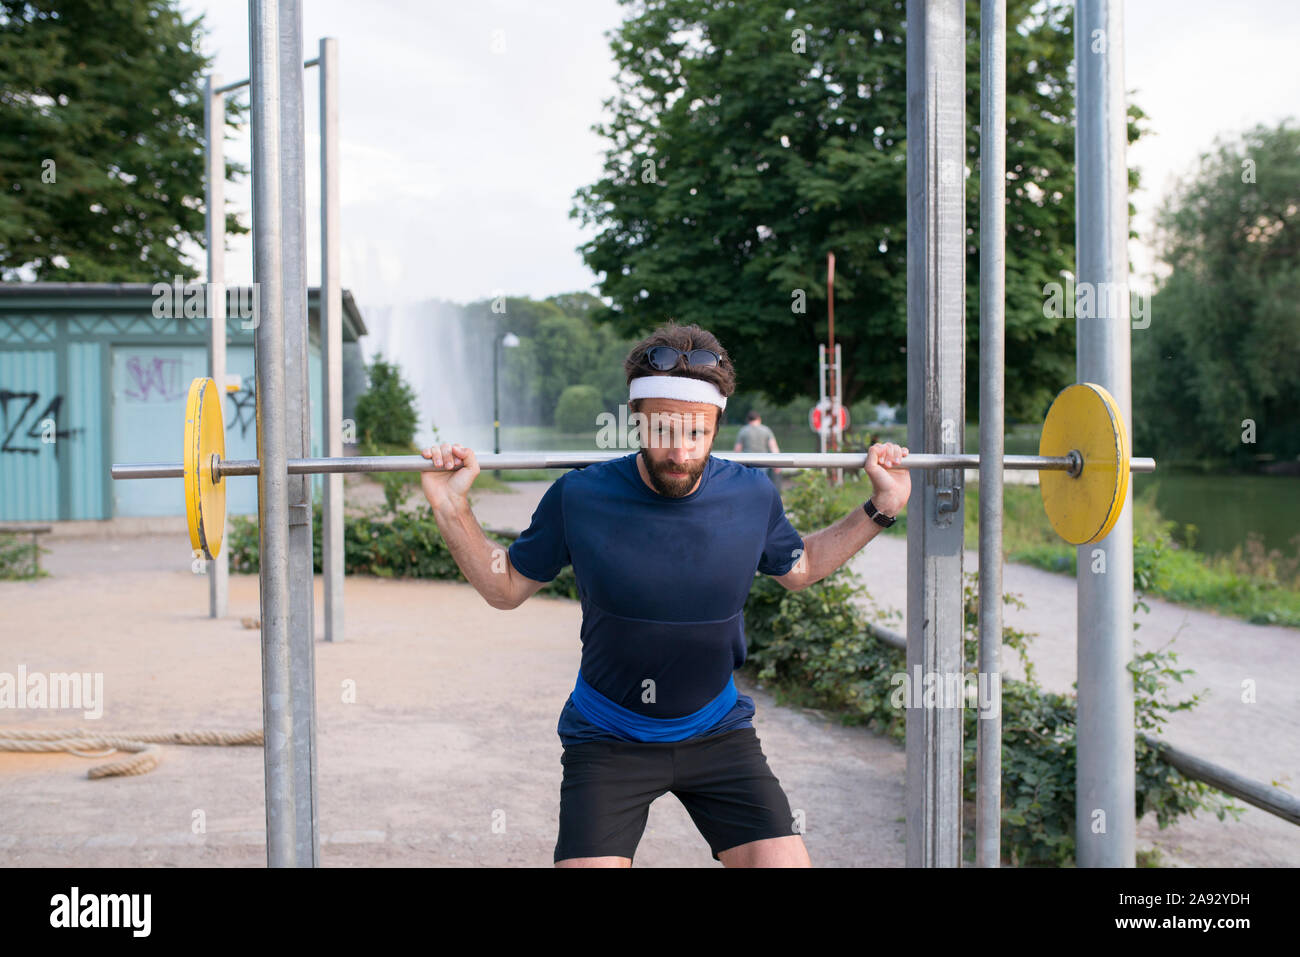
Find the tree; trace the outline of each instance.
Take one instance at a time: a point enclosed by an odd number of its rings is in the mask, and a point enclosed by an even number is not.
[[[1300,239],[1300,131],[1286,121],[1273,130],[1258,125],[1235,141],[1217,140],[1213,150],[1202,155],[1197,169],[1167,197],[1156,218],[1163,259],[1171,270],[1152,301],[1149,328],[1133,332],[1133,394],[1135,445],[1171,459],[1229,461],[1244,466],[1271,459],[1295,460],[1300,451]]]
[[[0,276],[9,281],[29,272],[38,280],[81,281],[153,281],[197,275],[180,251],[185,240],[204,246],[204,138],[201,75],[209,69],[209,58],[200,53],[202,16],[187,21],[171,0],[0,0],[0,209]],[[226,231],[243,234],[248,230],[230,215]],[[238,121],[244,111],[228,101],[227,118]],[[230,175],[247,174],[244,165],[228,163]]]
[[[358,398],[355,410],[357,430],[364,444],[381,448],[392,447],[409,450],[412,446],[418,422],[417,399],[414,389],[405,381],[397,364],[385,361],[378,353],[368,368],[369,384],[367,391]]]
[[[906,37],[903,0],[643,0],[612,37],[619,93],[606,103],[611,118],[594,129],[609,140],[602,179],[578,191],[571,215],[600,231],[581,251],[613,305],[593,315],[631,336],[669,318],[698,323],[718,335],[736,363],[740,389],[761,389],[775,404],[817,393],[816,345],[826,340],[826,253],[836,252],[836,337],[844,349],[846,402],[867,398],[900,404],[906,397]],[[1009,0],[1007,47],[1007,413],[1038,418],[1059,389],[1074,379],[1074,319],[1045,315],[1043,287],[1074,267],[1073,92],[1066,73],[1073,59],[1072,4],[1064,0]],[[968,248],[967,273],[968,403],[973,413],[978,396],[978,2],[967,0]],[[1137,139],[1141,110],[1130,108],[1129,140]]]
[[[605,308],[599,299],[585,292],[558,294],[542,301],[513,297],[498,301],[497,312],[492,312],[493,300],[480,301],[464,307],[471,322],[501,334],[512,331],[521,340],[518,347],[502,350],[501,393],[503,407],[510,409],[514,424],[552,424],[560,396],[569,385],[585,384],[595,387],[603,408],[611,411],[628,398],[623,363],[633,343],[619,337],[608,324],[595,325],[589,317],[595,310]],[[484,333],[482,338],[490,344],[492,333]]]
[[[603,304],[599,298],[586,291],[581,291],[552,295],[545,301],[555,305],[566,315],[588,318],[595,311],[603,308]]]
[[[560,432],[574,434],[586,433],[595,434],[599,425],[598,418],[601,413],[606,411],[599,392],[593,385],[574,385],[566,388],[561,394],[556,406],[554,417],[556,427]]]

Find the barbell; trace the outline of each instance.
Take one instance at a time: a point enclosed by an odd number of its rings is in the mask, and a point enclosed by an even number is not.
[[[1154,459],[1130,457],[1125,425],[1115,399],[1100,385],[1085,383],[1068,386],[1055,399],[1044,422],[1038,455],[1005,455],[1002,461],[1004,470],[1039,470],[1043,505],[1055,532],[1072,545],[1090,544],[1105,537],[1117,521],[1126,498],[1130,472],[1154,472]],[[225,477],[260,475],[258,460],[225,460],[225,431],[219,390],[213,378],[194,378],[187,397],[182,464],[113,464],[112,479],[183,478],[191,546],[210,560],[220,552],[225,520]],[[420,455],[288,459],[287,474],[442,471]],[[580,468],[627,456],[628,450],[484,453],[476,456],[480,469]],[[800,469],[865,468],[866,452],[845,453],[714,453],[715,457],[751,466]],[[904,457],[897,467],[908,470],[979,469],[979,455],[915,453]]]

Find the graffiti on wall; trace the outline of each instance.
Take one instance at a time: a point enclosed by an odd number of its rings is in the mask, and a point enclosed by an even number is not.
[[[13,391],[0,387],[0,433],[4,433],[0,445],[0,454],[39,454],[43,445],[50,445],[62,438],[69,438],[84,432],[82,428],[59,430],[57,425],[63,399],[63,395],[56,395],[45,405],[42,411],[34,415],[30,414],[40,401],[40,393]],[[14,443],[24,438],[29,438],[38,442],[36,446]],[[26,422],[26,432],[19,433]]]
[[[127,381],[124,390],[125,397],[144,402],[169,402],[184,398],[186,390],[182,385],[182,359],[173,357],[147,356],[132,355],[125,362]]]
[[[256,391],[254,382],[248,381],[240,391],[228,394],[229,399],[234,408],[234,415],[229,418],[228,432],[238,426],[241,438],[246,438],[249,428],[255,426],[256,414]]]

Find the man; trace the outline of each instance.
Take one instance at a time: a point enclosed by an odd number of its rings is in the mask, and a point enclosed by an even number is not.
[[[873,499],[828,528],[801,538],[787,520],[778,491],[754,470],[710,456],[717,424],[736,383],[731,361],[717,339],[698,326],[669,323],[635,346],[625,361],[631,411],[640,421],[641,450],[614,460],[565,473],[543,495],[528,527],[502,560],[467,505],[467,494],[479,470],[473,450],[447,443],[423,451],[439,468],[422,474],[423,487],[441,531],[465,577],[494,608],[514,609],[572,563],[582,599],[582,657],[576,684],[559,717],[563,773],[555,866],[630,866],[653,800],[670,790],[686,808],[717,861],[732,866],[810,866],[786,797],[768,766],[752,722],[753,700],[736,692],[732,673],[746,658],[742,610],[756,571],[773,576],[788,590],[802,589],[835,571],[903,510],[910,494],[909,474],[895,467],[908,450],[889,444],[870,448],[866,467],[875,488]]]
[[[774,434],[770,428],[762,424],[761,415],[755,410],[750,410],[746,417],[746,425],[739,428],[733,452],[762,452],[779,453],[780,449]],[[779,490],[778,468],[763,468],[762,470]]]

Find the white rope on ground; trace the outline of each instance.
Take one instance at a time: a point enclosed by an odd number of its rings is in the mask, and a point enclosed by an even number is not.
[[[0,729],[0,751],[19,752],[65,752],[84,757],[102,757],[117,751],[133,753],[134,757],[91,768],[88,772],[89,779],[117,776],[143,775],[157,766],[162,752],[157,743],[204,746],[261,746],[264,742],[262,729],[239,732],[210,731],[174,731],[110,734],[92,733],[67,730]],[[85,753],[93,750],[102,750],[99,754]]]

